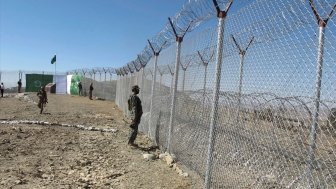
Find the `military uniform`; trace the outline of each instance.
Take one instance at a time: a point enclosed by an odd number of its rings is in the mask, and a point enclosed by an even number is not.
[[[22,85],[21,79],[19,79],[18,84],[18,93],[21,93],[21,89]]]
[[[0,87],[1,97],[3,97],[4,89],[4,84],[2,83],[1,82]]]
[[[134,145],[134,142],[137,136],[138,130],[138,126],[141,120],[141,117],[143,113],[142,108],[141,101],[139,97],[137,95],[139,92],[139,88],[138,86],[134,86],[133,88],[132,86],[132,92],[133,90],[134,94],[132,94],[128,100],[129,109],[131,116],[132,121],[130,125],[130,127],[132,130],[130,134],[128,144],[133,145]]]
[[[92,82],[89,87],[89,99],[92,100],[92,93],[94,89],[93,86]]]
[[[78,94],[80,96],[82,96],[82,85],[80,81],[78,84],[78,91],[79,89]]]
[[[46,104],[48,102],[46,90],[45,92],[44,88],[42,88],[38,91],[37,95],[39,98],[38,106],[40,109],[40,114],[42,114],[44,104]]]

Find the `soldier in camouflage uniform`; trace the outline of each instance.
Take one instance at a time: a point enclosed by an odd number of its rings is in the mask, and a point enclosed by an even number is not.
[[[37,95],[39,98],[38,106],[40,109],[40,114],[42,114],[43,109],[46,103],[48,103],[47,94],[44,87],[42,86],[40,90],[38,91]]]
[[[89,87],[89,99],[92,100],[94,100],[92,98],[92,94],[94,89],[93,86],[93,84],[92,81]]]
[[[18,83],[17,81],[18,87],[18,93],[21,93],[22,83],[21,79],[19,79]]]
[[[130,134],[128,144],[132,146],[136,146],[134,143],[135,140],[137,136],[138,130],[138,126],[140,122],[143,111],[142,112],[142,107],[140,98],[136,95],[139,94],[140,89],[139,86],[136,85],[132,87],[132,91],[133,93],[128,100],[128,108],[131,113],[131,117],[132,121],[130,125],[130,127],[132,130]]]
[[[4,90],[5,88],[3,82],[0,84],[0,87],[1,97],[3,97]]]
[[[78,84],[78,94],[79,96],[83,96],[82,91],[82,85],[80,81]]]

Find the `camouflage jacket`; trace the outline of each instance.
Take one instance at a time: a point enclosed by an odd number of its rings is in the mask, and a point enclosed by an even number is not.
[[[140,118],[143,112],[142,109],[141,101],[139,97],[138,96],[133,94],[132,96],[131,94],[128,100],[128,108],[131,114],[131,118],[133,119],[136,118]]]
[[[42,90],[39,90],[37,94],[37,95],[39,98],[40,102],[46,103],[48,100],[47,99],[47,95],[46,91]]]

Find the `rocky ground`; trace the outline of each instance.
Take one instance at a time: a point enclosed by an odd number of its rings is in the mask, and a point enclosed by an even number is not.
[[[157,149],[151,145],[151,141],[141,133],[136,141],[139,145],[138,149],[126,146],[129,131],[128,124],[129,122],[115,104],[109,101],[93,100],[84,97],[48,94],[49,102],[43,114],[39,114],[39,110],[36,104],[37,98],[34,94],[12,94],[0,99],[0,188],[26,189],[37,188],[100,188],[127,189],[131,188],[156,189],[166,188],[171,189],[178,189],[201,188],[200,184],[195,182],[187,171],[181,169],[172,162],[174,158],[164,155]]]

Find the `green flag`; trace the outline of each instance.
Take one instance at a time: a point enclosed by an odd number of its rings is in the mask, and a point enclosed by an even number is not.
[[[54,55],[54,56],[51,60],[51,64],[54,64],[56,61],[56,55]]]

